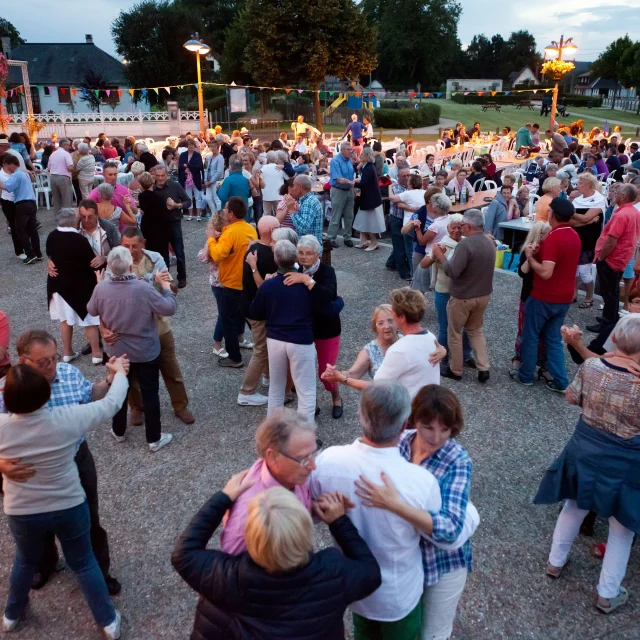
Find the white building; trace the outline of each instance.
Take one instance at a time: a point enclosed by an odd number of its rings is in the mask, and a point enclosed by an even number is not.
[[[456,93],[468,91],[474,92],[481,91],[501,91],[503,86],[502,79],[448,79],[446,83],[446,98],[451,99],[451,92]]]
[[[522,70],[513,72],[509,75],[509,81],[512,87],[524,84],[533,85],[538,85],[539,83],[533,71],[528,67],[524,67]]]
[[[8,53],[8,58],[27,62],[33,109],[35,114],[89,112],[97,108],[82,98],[90,92],[94,95],[95,81],[100,80],[99,109],[106,113],[116,113],[129,112],[146,107],[146,101],[135,105],[129,93],[124,64],[94,45],[92,36],[87,34],[85,43],[23,43]],[[11,96],[11,88],[23,85],[22,75],[19,68],[10,66],[7,81],[7,109],[9,113],[26,113],[24,96],[16,91]]]

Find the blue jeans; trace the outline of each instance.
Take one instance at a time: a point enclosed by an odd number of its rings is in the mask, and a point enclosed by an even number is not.
[[[105,581],[92,550],[90,535],[90,512],[86,501],[77,506],[69,509],[38,514],[18,516],[7,516],[8,524],[16,545],[16,555],[10,577],[10,584],[5,616],[12,620],[17,620],[24,612],[28,602],[33,576],[37,569],[45,549],[45,543],[48,536],[54,534],[60,541],[66,562],[73,571],[96,622],[101,627],[106,627],[115,620],[115,610],[107,589]]]
[[[447,305],[450,297],[450,293],[442,293],[434,291],[434,303],[437,314],[439,327],[438,334],[438,342],[448,350],[448,328]],[[467,332],[463,331],[463,359],[467,360],[472,357],[472,351]]]
[[[224,336],[223,334],[222,321],[220,311],[220,299],[222,288],[220,287],[211,286],[212,292],[216,301],[217,305],[217,309],[218,313],[216,323],[213,334],[213,341],[218,343],[222,342]]]
[[[413,242],[410,236],[404,236],[401,234],[402,224],[402,219],[391,215],[389,217],[389,224],[393,249],[386,263],[387,268],[391,269],[396,268],[401,278],[405,279],[411,277],[412,273],[412,257],[413,249],[412,244]],[[410,249],[407,248],[407,241],[411,244]]]
[[[528,383],[533,382],[534,373],[538,358],[538,344],[541,339],[546,347],[547,368],[553,379],[555,386],[560,389],[565,389],[568,385],[568,380],[565,368],[563,347],[560,329],[563,324],[570,305],[566,304],[550,303],[540,301],[530,296],[525,303],[524,320],[522,339],[522,361],[519,371],[519,377],[522,382]]]

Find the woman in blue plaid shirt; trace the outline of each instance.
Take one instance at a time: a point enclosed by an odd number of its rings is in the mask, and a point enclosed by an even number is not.
[[[459,400],[451,390],[437,385],[427,385],[420,390],[412,401],[412,411],[408,423],[417,427],[404,432],[399,443],[400,454],[406,459],[430,471],[439,482],[442,499],[442,509],[436,513],[422,511],[407,504],[388,478],[382,476],[383,485],[374,484],[362,476],[357,490],[365,505],[386,509],[402,517],[424,532],[425,536],[421,541],[424,572],[423,619],[420,640],[447,640],[451,635],[458,602],[466,583],[467,575],[472,569],[472,553],[470,537],[478,523],[477,511],[468,500],[472,467],[472,463],[466,450],[454,439],[463,428],[463,412]]]

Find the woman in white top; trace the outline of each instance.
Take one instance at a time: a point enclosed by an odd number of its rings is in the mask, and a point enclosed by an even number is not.
[[[103,576],[92,550],[90,535],[90,513],[74,460],[78,441],[91,429],[113,417],[125,400],[128,387],[127,360],[112,358],[106,366],[115,376],[105,399],[88,404],[59,407],[49,410],[46,405],[51,395],[50,383],[39,371],[27,365],[15,365],[7,375],[4,390],[4,401],[8,414],[0,414],[0,458],[17,458],[33,467],[35,474],[22,483],[4,477],[4,509],[17,549],[10,580],[9,593],[3,619],[3,631],[14,631],[27,606],[32,580],[44,552],[44,541],[48,534],[55,534],[60,541],[66,561],[74,573],[95,620],[108,638],[120,638],[120,615],[114,608]]]
[[[90,154],[90,148],[88,144],[84,142],[79,142],[77,149],[79,157],[76,167],[78,174],[78,180],[81,194],[83,199],[88,199],[90,191],[94,188],[95,170],[95,157]]]
[[[393,320],[404,336],[389,347],[381,366],[377,370],[374,380],[394,380],[407,388],[412,399],[425,384],[440,384],[439,362],[446,356],[446,349],[440,346],[432,333],[421,328],[420,324],[424,316],[426,306],[424,293],[405,287],[391,291],[390,297]],[[327,364],[327,369],[322,375],[323,379],[332,382],[339,382],[356,389],[360,390],[370,384],[369,382],[352,378],[347,374],[340,372],[333,366]]]
[[[278,156],[276,151],[269,151],[267,154],[267,163],[262,169],[262,178],[264,182],[264,186],[262,191],[263,201],[263,215],[276,215],[276,208],[281,199],[280,190],[287,177],[282,168],[277,163]]]

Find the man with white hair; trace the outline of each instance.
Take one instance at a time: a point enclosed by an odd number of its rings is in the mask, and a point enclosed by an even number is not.
[[[287,177],[282,168],[278,163],[278,155],[276,151],[271,150],[266,154],[267,164],[262,167],[262,175],[265,185],[262,190],[263,200],[263,215],[268,215],[275,216],[277,206],[281,199],[280,190]]]
[[[71,147],[71,141],[66,138],[60,139],[59,148],[50,155],[47,167],[47,170],[50,175],[50,182],[53,199],[54,216],[58,213],[61,208],[73,207],[72,178],[72,173],[74,169],[74,164],[73,159],[69,151]]]
[[[409,505],[431,513],[440,511],[442,503],[438,482],[429,471],[404,459],[400,453],[398,443],[411,411],[410,397],[406,387],[391,381],[374,381],[363,390],[360,398],[359,421],[362,428],[362,436],[349,445],[331,447],[322,452],[316,460],[316,468],[311,477],[311,495],[314,500],[324,493],[340,492],[356,505],[348,514],[380,565],[383,583],[372,595],[352,605],[356,637],[368,638],[383,637],[398,640],[414,640],[420,631],[422,616],[421,601],[424,578],[420,541],[425,534],[408,521],[391,512],[363,506],[361,498],[356,494],[356,483],[363,474],[371,478],[388,478]]]
[[[479,209],[470,209],[463,216],[462,231],[463,237],[450,260],[447,259],[443,250],[438,244],[434,244],[432,251],[433,257],[438,260],[443,267],[445,274],[451,278],[450,297],[447,309],[448,319],[448,340],[450,352],[450,365],[441,372],[442,376],[458,381],[462,381],[463,357],[463,347],[462,334],[466,330],[475,358],[478,371],[478,381],[485,384],[489,379],[489,358],[483,330],[484,314],[491,296],[495,262],[496,248],[494,243],[484,232],[484,216]]]
[[[340,222],[342,218],[344,225],[343,237],[345,246],[354,247],[351,237],[354,214],[354,193],[353,188],[355,180],[355,169],[351,158],[353,150],[352,144],[345,140],[340,145],[340,153],[333,158],[330,165],[330,182],[331,188],[330,193],[332,208],[332,215],[327,234],[333,248],[338,248],[336,239]]]
[[[155,316],[173,316],[176,311],[176,297],[170,286],[170,279],[167,272],[156,272],[155,279],[162,287],[162,295],[144,280],[138,280],[134,272],[132,255],[126,247],[116,247],[108,254],[107,263],[111,276],[110,280],[101,282],[95,288],[87,307],[88,313],[100,316],[102,324],[119,337],[112,346],[105,341],[105,350],[109,357],[127,355],[131,362],[129,376],[136,376],[139,382],[143,401],[147,442],[150,450],[155,453],[171,442],[173,435],[161,432],[159,389],[159,369],[160,343]],[[127,401],[114,417],[112,423],[112,435],[118,443],[124,442],[127,425]]]
[[[249,181],[243,174],[243,163],[241,157],[237,154],[233,154],[229,160],[229,171],[228,175],[224,180],[217,194],[223,209],[227,201],[232,197],[240,197],[244,200],[248,209],[250,200],[251,196],[251,186]]]
[[[312,186],[312,182],[310,177],[306,175],[299,175],[295,178],[291,196],[298,201],[298,211],[291,214],[295,229],[299,236],[307,235],[307,234],[315,236],[322,246],[322,239],[323,216],[322,206],[318,198],[311,192]]]

